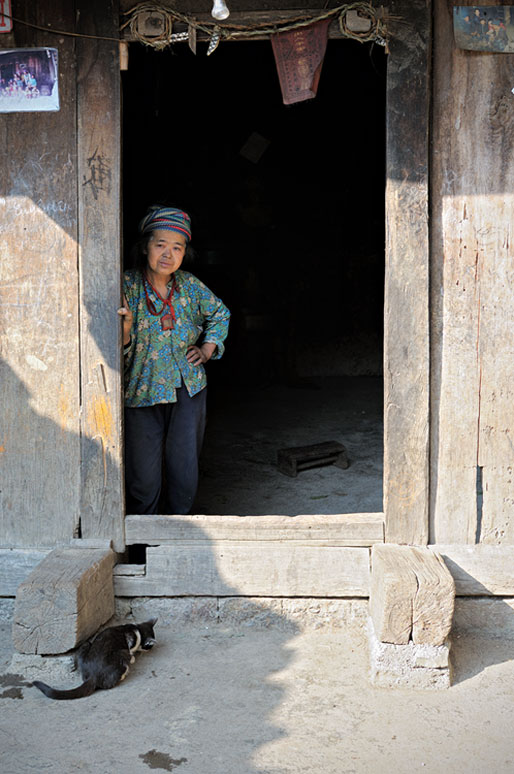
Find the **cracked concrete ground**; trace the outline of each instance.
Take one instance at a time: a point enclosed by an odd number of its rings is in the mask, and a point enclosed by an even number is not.
[[[94,772],[98,774],[144,774],[150,770],[195,774],[370,774],[381,772],[434,774],[441,771],[458,774],[510,774],[514,769],[514,641],[467,635],[453,637],[454,684],[449,690],[430,691],[373,689],[368,680],[368,646],[362,624],[300,631],[297,624],[267,628],[197,624],[185,626],[156,626],[158,643],[152,652],[139,655],[127,679],[115,689],[71,702],[50,701],[22,677],[8,675],[11,653],[9,626],[2,628],[0,708],[0,770],[5,774]],[[74,678],[53,682],[67,688],[76,682]]]

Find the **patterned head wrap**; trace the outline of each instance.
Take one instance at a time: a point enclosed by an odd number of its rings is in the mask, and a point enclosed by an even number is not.
[[[146,234],[157,229],[171,230],[182,234],[186,237],[186,241],[189,242],[191,238],[190,216],[185,212],[176,208],[166,207],[161,207],[157,205],[152,205],[139,225],[139,229],[142,234]]]

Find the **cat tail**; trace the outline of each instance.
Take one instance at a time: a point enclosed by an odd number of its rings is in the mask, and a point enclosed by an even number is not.
[[[76,688],[68,690],[58,690],[40,681],[35,680],[32,684],[44,693],[48,697],[57,700],[68,700],[90,696],[96,689],[96,684],[94,678],[89,678]]]

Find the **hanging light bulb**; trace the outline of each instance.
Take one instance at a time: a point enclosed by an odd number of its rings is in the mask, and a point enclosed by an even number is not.
[[[230,12],[224,0],[213,0],[213,5],[211,13],[212,17],[220,21],[224,20],[230,16]]]

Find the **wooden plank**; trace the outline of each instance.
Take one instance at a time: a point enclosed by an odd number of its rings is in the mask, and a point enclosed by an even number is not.
[[[411,641],[417,645],[439,646],[444,643],[451,629],[454,608],[455,588],[453,578],[439,555],[429,548],[385,544],[373,547],[370,592],[370,613],[377,638],[382,642],[404,645]]]
[[[451,10],[445,2],[437,2],[435,6],[434,135],[435,149],[432,165],[433,194],[432,251],[433,278],[431,334],[432,338],[432,360],[431,519],[430,541],[435,542],[475,543],[477,523],[476,480],[480,378],[477,352],[480,290],[476,269],[480,247],[475,234],[474,221],[476,214],[472,200],[460,195],[458,177],[471,174],[466,146],[471,142],[474,157],[472,167],[476,164],[476,145],[470,134],[476,98],[480,99],[473,86],[473,108],[465,98],[466,84],[472,82],[486,62],[474,60],[454,47]]]
[[[62,38],[15,23],[15,47],[57,46],[59,51],[59,72],[60,110],[55,112],[15,113],[2,115],[0,123],[0,219],[2,234],[0,242],[0,460],[0,530],[3,545],[14,547],[49,547],[72,538],[79,526],[79,474],[80,470],[77,243],[76,96],[74,70],[74,39],[69,37]],[[74,6],[65,0],[57,0],[50,4],[16,3],[16,16],[46,27],[74,29]]]
[[[75,647],[94,632],[114,614],[114,600],[112,574],[115,555],[111,550],[64,548],[52,550],[17,589],[13,625],[13,643],[17,650],[23,653],[54,654],[63,653]]]
[[[384,374],[385,399],[384,410],[384,507],[386,523],[386,541],[394,543],[426,544],[428,536],[429,343],[428,314],[429,283],[428,196],[428,144],[430,3],[420,0],[395,0],[388,5],[388,13],[400,20],[390,22],[391,37],[387,84],[387,146]]]
[[[313,545],[315,541],[323,545],[346,546],[367,546],[383,542],[384,536],[383,514],[366,514],[280,516],[251,516],[245,517],[216,515],[212,516],[159,516],[127,515],[126,520],[126,539],[128,545],[135,544],[157,545],[174,543],[178,541],[195,542],[233,540],[266,542],[281,541],[307,541]]]
[[[28,576],[37,565],[45,558],[49,551],[42,551],[22,549],[0,549],[0,597],[14,597],[18,587]]]
[[[294,543],[265,543],[259,551],[253,543],[224,541],[205,544],[179,544],[147,548],[146,577],[115,576],[115,595],[120,596],[210,596],[323,597],[361,597],[369,595],[369,550],[364,548],[325,547],[298,545]]]
[[[82,400],[82,425],[81,533],[84,538],[112,538],[115,550],[124,550],[121,417],[122,411],[121,382],[121,327],[115,311],[121,304],[120,191],[120,84],[118,44],[103,40],[77,39],[78,101],[79,232],[80,246],[80,351]],[[95,0],[77,5],[77,32],[90,35],[118,36],[118,3],[114,0]]]
[[[69,543],[69,547],[80,548],[102,548],[107,549],[112,548],[112,541],[108,539],[82,538],[74,538]]]
[[[118,564],[114,567],[113,574],[114,577],[121,576],[144,576],[146,571],[145,565],[139,564]]]
[[[507,596],[514,596],[514,546],[502,546],[481,544],[472,546],[438,544],[431,547],[441,555],[455,581],[457,596],[479,596],[484,595]]]
[[[483,465],[482,483],[483,491],[483,501],[481,527],[478,537],[482,543],[497,545],[512,545],[514,541],[514,500],[513,479],[514,462],[510,445],[511,425],[511,418],[506,412],[494,427],[486,423],[495,411],[491,405],[496,399],[494,385],[489,383],[490,411],[481,424],[481,439],[486,438],[488,431],[491,436],[480,446],[481,460],[488,458],[493,461],[488,465]],[[507,381],[500,378],[500,392]],[[512,393],[509,386],[507,392]],[[512,404],[508,410],[512,411]]]
[[[489,120],[487,128],[478,123],[476,114],[474,125],[475,135],[481,132],[485,144],[481,151],[481,161],[474,182],[482,181],[481,196],[472,198],[478,220],[474,228],[479,234],[480,256],[478,266],[480,293],[479,357],[480,361],[480,408],[478,432],[478,465],[482,470],[483,501],[477,539],[485,544],[514,545],[514,389],[513,374],[514,352],[513,318],[514,302],[514,280],[512,262],[514,237],[512,219],[514,203],[514,117],[511,109],[512,57],[499,55],[489,55],[491,59],[487,72],[481,72],[479,85]],[[505,154],[505,163],[498,169],[498,153]]]
[[[512,358],[514,349],[510,311],[514,303],[514,283],[510,275],[514,178],[514,119],[510,108],[511,70],[509,57],[498,54],[475,54],[455,49],[451,33],[451,8],[442,0],[436,4],[436,55],[434,121],[435,132],[434,179],[433,257],[434,279],[432,336],[434,369],[433,392],[432,497],[431,542],[454,543],[514,543],[514,499],[512,491],[514,408],[514,388],[512,384]],[[479,508],[476,481],[478,468],[482,468],[483,504]]]

